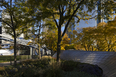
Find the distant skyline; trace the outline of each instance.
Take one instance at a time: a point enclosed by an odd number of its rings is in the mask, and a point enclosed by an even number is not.
[[[79,23],[77,23],[77,25],[75,26],[75,30],[78,28],[91,27],[97,26],[97,20],[93,19],[89,19],[91,20],[85,20],[87,21],[82,20],[81,19]],[[62,27],[62,31],[64,31],[64,27]]]
[[[82,20],[81,19],[79,23],[75,28],[75,29],[78,28],[91,27],[97,26],[97,23],[95,19],[91,19],[89,20],[85,20],[87,21]]]

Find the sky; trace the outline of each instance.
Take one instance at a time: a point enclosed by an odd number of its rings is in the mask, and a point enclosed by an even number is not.
[[[97,20],[93,19],[91,19],[87,21],[81,20],[80,21],[75,27],[75,30],[78,28],[91,27],[97,26]],[[62,27],[62,33],[64,31],[64,27]]]
[[[78,28],[91,27],[97,26],[97,19],[96,21],[94,17],[93,19],[91,19],[84,21],[85,20],[80,20],[79,24],[78,22],[77,25],[75,26],[75,30]],[[92,15],[92,17],[96,16],[97,14],[98,13],[94,11],[97,10],[97,6],[95,10],[92,10],[92,12],[88,12],[89,15]],[[84,10],[82,11],[87,11],[88,10],[84,5]],[[62,29],[62,33],[64,29],[64,28],[63,26]]]
[[[91,19],[87,21],[82,20],[78,23],[80,24],[76,26],[75,29],[77,28],[90,27],[96,26],[96,20],[95,19]]]
[[[78,25],[76,25],[75,29],[80,28],[87,27],[91,27],[96,26],[97,22],[96,21],[98,20],[92,19],[91,19],[87,21],[81,20],[80,21]],[[62,27],[62,32],[64,29],[64,27]],[[84,6],[85,10],[87,10],[86,7],[85,8]],[[4,0],[7,1],[9,0]],[[0,9],[1,11],[1,7]],[[14,1],[15,0],[13,0],[13,1]],[[1,24],[1,23],[0,22],[0,24]]]

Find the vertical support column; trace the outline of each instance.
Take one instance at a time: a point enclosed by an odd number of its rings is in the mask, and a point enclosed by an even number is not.
[[[33,52],[33,48],[31,46],[30,48],[30,59],[32,59]]]
[[[36,56],[35,55],[35,48],[33,48],[33,54],[34,60]]]
[[[34,48],[32,46],[32,60],[33,58],[33,52]]]
[[[35,48],[33,46],[33,51],[32,56],[35,60]]]

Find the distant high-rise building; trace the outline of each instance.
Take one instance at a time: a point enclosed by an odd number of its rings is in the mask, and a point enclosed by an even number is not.
[[[107,20],[104,16],[106,16],[104,14],[104,10],[106,9],[102,9],[101,11],[101,7],[104,7],[103,4],[105,1],[110,1],[108,0],[98,0],[97,5],[97,13],[98,17],[97,18],[97,24],[101,22],[106,22],[107,24],[108,21],[112,21],[114,19],[114,15],[109,15],[110,17],[111,18]],[[116,12],[116,10],[115,12],[116,8],[114,8],[113,11],[113,13]],[[116,0],[113,1],[116,2]]]
[[[71,25],[70,28],[67,29],[66,33],[68,36],[69,39],[70,37],[70,44],[73,39],[71,36],[73,35],[73,30],[75,30],[75,23],[71,23],[73,24],[69,24]]]
[[[80,21],[78,27],[77,25],[75,26],[73,25],[69,27],[72,29],[66,31],[68,32],[65,32],[69,35],[67,36],[72,39],[70,36],[72,33],[73,35],[72,31],[75,30],[76,30],[76,28],[90,27],[97,26],[98,23],[105,22],[107,23],[108,21],[109,20],[105,19],[104,14],[104,9],[101,10],[101,7],[103,7],[102,3],[104,3],[104,1],[110,1],[108,0],[98,0],[97,3],[96,7],[94,11],[97,10],[97,12],[93,15],[97,15],[97,19],[93,19],[95,18],[89,20],[88,19],[86,24],[86,21],[82,20]],[[114,17],[112,14],[111,18],[112,16],[112,21]],[[87,8],[85,7],[84,7],[85,9]],[[114,0],[115,1],[116,3],[116,0]],[[114,10],[115,10],[115,9],[114,8]],[[77,23],[76,22],[76,24],[77,24]],[[71,31],[70,32],[70,30],[71,30]]]
[[[2,34],[2,26],[1,22],[2,16],[2,9],[0,7],[0,34]],[[1,6],[4,0],[0,0],[0,6]],[[2,40],[0,40],[0,45],[2,42]],[[1,39],[1,35],[0,37]]]

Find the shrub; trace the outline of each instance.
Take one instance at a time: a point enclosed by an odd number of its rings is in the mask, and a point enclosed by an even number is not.
[[[63,77],[63,72],[60,67],[60,64],[56,62],[51,65],[49,65],[49,66],[45,71],[43,75],[43,77]]]
[[[35,71],[37,71],[33,68],[25,68],[27,69],[22,69],[24,70],[20,71],[20,76],[18,73],[15,77],[18,77],[16,76],[20,77],[21,74],[22,77],[34,77]]]
[[[73,44],[69,45],[67,45],[65,46],[65,50],[71,49],[75,49]]]
[[[83,65],[83,63],[71,61],[62,61],[59,63],[58,63],[51,58],[42,58],[44,59],[39,60],[41,59],[37,60],[28,60],[24,61],[19,65],[15,67],[13,66],[8,67],[6,68],[5,66],[5,71],[0,70],[0,73],[4,72],[2,73],[4,74],[0,74],[0,77],[98,77],[96,76],[90,75],[86,73],[81,72],[80,73],[78,69],[81,69],[79,68],[82,63]]]
[[[61,69],[65,71],[73,71],[76,67],[77,69],[77,67],[79,63],[80,62],[68,61],[63,61],[61,65]]]
[[[71,71],[70,72],[66,72],[64,73],[64,77],[96,77],[98,76],[88,74],[88,73],[83,72]]]
[[[0,67],[0,77],[3,77],[8,76],[7,72],[5,71],[5,67]]]

